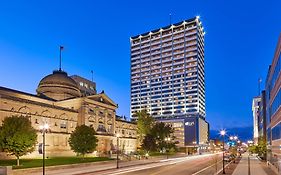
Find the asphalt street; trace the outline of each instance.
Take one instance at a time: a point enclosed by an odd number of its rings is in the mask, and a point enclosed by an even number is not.
[[[141,165],[132,167],[122,168],[118,170],[111,170],[103,172],[96,173],[92,173],[97,175],[109,175],[107,174],[116,175],[120,175],[118,174],[127,175],[182,175],[212,175],[216,172],[220,170],[221,170],[222,166],[221,155],[215,154],[211,154],[207,155],[201,155],[189,157],[179,158],[164,160],[158,163],[154,163],[146,165]],[[88,175],[92,174],[91,173],[88,173]]]

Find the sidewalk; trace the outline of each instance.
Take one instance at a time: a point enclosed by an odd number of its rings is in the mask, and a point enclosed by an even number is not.
[[[249,174],[248,163],[248,153],[244,153],[242,156],[242,158],[234,171],[232,175],[263,175],[268,175],[263,168],[263,163],[255,156],[250,156],[250,174]],[[273,175],[275,174],[271,174],[269,175]]]

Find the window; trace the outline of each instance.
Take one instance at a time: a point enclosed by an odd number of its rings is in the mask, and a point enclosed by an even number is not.
[[[272,128],[272,140],[276,140],[281,138],[281,123],[278,124]]]
[[[78,83],[81,84],[79,85],[83,87],[84,83],[82,82]]]
[[[60,125],[61,130],[62,129],[66,129],[67,127],[67,125],[65,121],[62,121]]]
[[[98,127],[97,132],[106,132],[106,130],[105,126],[100,124]]]
[[[274,115],[278,110],[280,108],[281,104],[281,91],[280,89],[277,93],[277,94],[274,98],[272,105],[270,107],[270,116]]]
[[[108,132],[110,132],[112,128],[112,125],[109,125],[108,128]]]

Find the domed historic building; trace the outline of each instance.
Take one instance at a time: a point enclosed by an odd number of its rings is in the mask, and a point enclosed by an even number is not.
[[[92,81],[86,79],[77,75],[70,76],[65,72],[60,69],[45,77],[39,82],[37,89],[37,94],[31,94],[3,87],[0,86],[0,127],[4,118],[14,115],[21,115],[29,117],[33,127],[38,131],[38,143],[42,143],[42,135],[40,132],[40,125],[48,124],[51,130],[46,135],[46,156],[63,156],[74,155],[70,148],[68,141],[71,133],[75,130],[76,126],[85,124],[94,128],[97,134],[98,140],[97,150],[95,154],[104,156],[116,151],[117,143],[116,134],[120,134],[119,142],[119,146],[126,153],[135,152],[137,147],[136,134],[136,125],[127,121],[121,120],[116,115],[117,104],[107,96],[104,92],[96,93],[96,84]],[[32,157],[36,157],[40,156],[38,152],[38,147],[34,152],[28,156]],[[0,152],[0,157],[4,154]]]
[[[73,98],[81,97],[81,94],[78,85],[72,78],[68,76],[66,72],[58,70],[59,71],[53,71],[53,74],[51,74],[43,78],[40,82],[38,86],[37,91],[38,96],[45,97],[58,101]]]

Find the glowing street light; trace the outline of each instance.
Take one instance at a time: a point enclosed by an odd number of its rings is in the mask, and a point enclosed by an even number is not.
[[[220,133],[221,137],[222,135],[223,141],[223,174],[225,174],[225,170],[224,157],[224,137],[226,133],[226,131],[225,130],[221,130]]]
[[[225,130],[221,130],[220,133],[221,136],[223,136],[227,133],[226,132]]]
[[[46,122],[44,125],[40,125],[39,127],[41,134],[42,132],[43,140],[42,150],[43,156],[43,175],[45,175],[45,135],[48,131],[49,130],[49,126]]]

